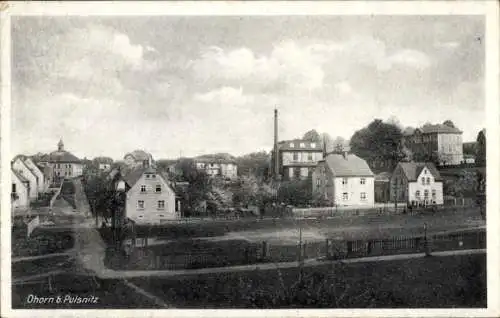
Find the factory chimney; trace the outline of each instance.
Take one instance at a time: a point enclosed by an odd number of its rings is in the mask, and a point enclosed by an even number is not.
[[[274,111],[274,170],[274,178],[277,182],[279,179],[279,161],[278,140],[278,111],[276,108]]]

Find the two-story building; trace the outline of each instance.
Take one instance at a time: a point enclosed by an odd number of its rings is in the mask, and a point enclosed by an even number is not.
[[[312,189],[313,195],[321,197],[326,200],[337,206],[374,206],[374,175],[365,160],[353,154],[343,153],[341,154],[335,153],[327,155],[324,160],[318,162],[312,175]]]
[[[312,174],[318,162],[323,160],[323,154],[324,152],[323,145],[319,142],[310,141],[298,139],[283,141],[278,143],[278,164],[279,173],[283,180],[306,179],[312,176]]]
[[[404,202],[412,206],[440,205],[443,204],[443,182],[438,170],[433,163],[411,162],[403,162],[398,164],[393,173],[390,181],[391,185],[390,190],[391,202]]]
[[[112,176],[112,183],[114,188],[122,188],[126,192],[125,207],[125,216],[138,224],[158,224],[164,221],[180,218],[181,212],[181,200],[176,196],[175,185],[162,173],[160,173],[155,167],[145,165],[141,167],[138,166],[124,174],[118,171]]]
[[[426,125],[419,128],[413,129],[406,129],[403,134],[403,141],[405,146],[412,152],[413,160],[418,161],[433,162],[439,165],[459,165],[464,161],[463,154],[462,132],[460,129],[442,124]]]
[[[200,157],[194,159],[194,163],[197,170],[205,171],[206,174],[212,177],[216,177],[217,176],[230,179],[233,179],[237,177],[237,165],[235,161],[231,159],[217,158],[208,158]]]
[[[83,172],[83,165],[80,159],[71,153],[65,150],[63,141],[61,139],[57,146],[57,151],[54,151],[47,155],[40,156],[36,164],[43,168],[45,183],[53,186],[61,183],[65,179],[67,179],[81,176]]]
[[[22,174],[12,168],[11,169],[11,183],[12,181],[11,190],[11,205],[13,210],[20,208],[25,208],[29,206],[29,198],[30,184],[29,180],[25,178]]]

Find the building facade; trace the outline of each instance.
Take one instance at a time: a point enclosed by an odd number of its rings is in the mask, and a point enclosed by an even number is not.
[[[99,171],[103,171],[105,172],[110,171],[113,163],[113,159],[108,157],[95,157],[93,161],[94,165],[96,166]]]
[[[57,151],[54,151],[47,155],[40,156],[35,163],[43,169],[44,177],[44,182],[49,185],[46,187],[55,187],[65,179],[67,179],[81,176],[83,172],[83,165],[82,161],[71,153],[65,150],[63,141],[61,139],[57,146]]]
[[[38,193],[43,193],[47,191],[48,185],[46,179],[45,181],[45,176],[43,172],[43,167],[41,167],[35,164],[35,163],[31,158],[27,157],[24,161],[26,165],[37,177],[38,179]]]
[[[13,209],[21,208],[25,208],[29,206],[29,198],[30,182],[22,175],[18,172],[12,168],[11,171],[11,183],[12,181],[11,190],[11,204]]]
[[[462,131],[457,128],[448,126],[443,124],[428,125],[412,130],[407,130],[404,132],[403,139],[405,146],[412,152],[413,160],[418,161],[433,162],[439,165],[458,165],[463,163],[463,150]]]
[[[336,206],[373,206],[374,202],[374,175],[366,161],[352,154],[343,153],[345,154],[330,154],[322,161],[318,162],[312,174],[312,190],[313,196],[327,201]]]
[[[41,181],[38,177],[27,165],[21,156],[17,156],[12,163],[12,169],[14,170],[29,182],[28,191],[28,197],[30,201],[36,200],[38,197],[39,182]]]
[[[155,166],[155,163],[153,158],[151,154],[146,152],[142,150],[135,150],[126,154],[124,157],[124,161],[126,166],[132,167],[151,166]]]
[[[166,176],[161,173],[155,168],[150,167],[136,167],[123,176],[119,171],[113,178],[113,184],[117,185],[122,181],[125,185],[126,196],[125,203],[125,216],[138,224],[159,224],[164,221],[180,218],[181,202],[177,197],[174,185],[170,182]]]
[[[278,143],[278,165],[279,173],[283,180],[304,180],[311,177],[314,170],[319,161],[323,160],[323,147],[321,143],[297,139],[294,140],[282,141]]]
[[[374,180],[375,184],[374,188],[375,192],[375,202],[380,203],[385,203],[390,201],[390,184],[391,174],[387,172],[383,172],[376,175]]]
[[[226,159],[217,159],[201,158],[197,158],[193,160],[197,170],[205,171],[206,174],[212,177],[216,177],[217,176],[225,178],[232,179],[236,178],[238,172],[236,163],[232,160]]]
[[[391,202],[404,202],[412,206],[443,205],[443,182],[438,170],[433,163],[419,163],[411,162],[409,163],[399,163],[395,169],[391,178]]]

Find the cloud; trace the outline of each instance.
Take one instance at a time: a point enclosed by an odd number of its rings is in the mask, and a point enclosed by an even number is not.
[[[344,81],[336,84],[335,83],[335,87],[340,94],[345,95],[351,94],[353,90],[351,86],[348,81]]]
[[[428,68],[431,64],[429,57],[425,53],[415,50],[405,49],[399,51],[392,55],[387,58],[387,61],[392,65],[400,65],[409,67],[420,70]]]
[[[450,41],[448,42],[439,42],[435,43],[434,47],[438,48],[447,49],[455,49],[459,47],[460,45],[460,43],[456,41]]]
[[[251,96],[244,96],[242,88],[236,89],[232,87],[221,87],[221,88],[205,93],[199,94],[195,94],[194,99],[196,101],[200,101],[206,103],[211,103],[220,104],[220,106],[224,107],[229,105],[240,106],[245,104],[252,100]]]

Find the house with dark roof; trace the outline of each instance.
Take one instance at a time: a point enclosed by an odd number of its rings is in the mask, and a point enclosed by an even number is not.
[[[433,162],[439,165],[457,165],[463,163],[463,150],[462,131],[458,128],[442,124],[428,124],[418,128],[414,129],[410,127],[403,131],[403,140],[404,144],[412,153],[414,161],[428,161]]]
[[[391,202],[404,202],[412,206],[416,206],[439,205],[443,204],[443,181],[439,172],[433,163],[425,162],[402,162],[397,165],[391,177]]]
[[[20,208],[25,208],[29,206],[29,197],[30,183],[28,179],[27,179],[21,174],[13,168],[11,168],[11,183],[12,181],[11,190],[11,204],[13,210]]]
[[[49,184],[58,184],[64,180],[64,179],[68,179],[81,176],[83,172],[83,165],[82,161],[70,152],[66,151],[64,148],[64,144],[61,138],[57,146],[57,150],[39,158],[37,163],[43,166],[50,167],[50,169],[46,169],[43,173],[50,173],[49,175],[45,174],[46,179]]]
[[[279,173],[283,180],[304,179],[310,178],[318,162],[323,159],[324,148],[322,143],[318,141],[313,141],[298,139],[291,140],[286,140],[278,143],[278,164]]]
[[[111,181],[110,185],[114,190],[121,189],[125,192],[125,209],[124,216],[139,224],[158,224],[168,220],[176,219],[181,216],[181,198],[177,197],[175,184],[169,180],[167,176],[152,166],[137,166],[130,169],[123,169],[117,168],[112,170],[108,177]]]
[[[314,195],[330,202],[334,205],[341,206],[372,206],[374,203],[374,175],[370,168],[365,160],[355,155],[345,152],[341,154],[335,153],[327,155],[325,159],[318,162],[315,169],[312,174],[312,189]]]

